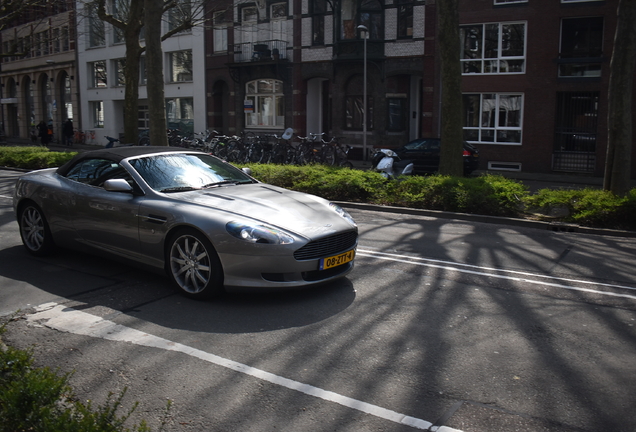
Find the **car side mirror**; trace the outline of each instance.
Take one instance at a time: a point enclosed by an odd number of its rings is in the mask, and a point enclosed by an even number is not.
[[[132,192],[133,190],[132,186],[126,180],[122,179],[109,179],[105,181],[103,186],[106,191],[119,192]]]
[[[249,167],[246,167],[242,168],[242,171],[246,174],[250,176],[252,176],[252,171]]]

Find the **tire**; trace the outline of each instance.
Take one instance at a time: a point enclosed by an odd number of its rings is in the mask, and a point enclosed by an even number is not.
[[[217,143],[213,149],[213,154],[218,157],[222,159],[227,159],[228,153],[228,147],[227,143],[221,141]]]
[[[243,145],[236,141],[230,141],[226,143],[227,152],[226,157],[227,161],[237,163],[241,160],[241,158],[245,156],[245,153],[243,149]]]
[[[31,255],[38,256],[45,256],[49,255],[54,251],[55,247],[51,232],[45,217],[41,209],[35,203],[27,203],[20,211],[18,220],[21,238],[24,246]]]
[[[206,299],[220,295],[223,291],[223,273],[221,264],[217,254],[211,242],[201,233],[193,229],[182,229],[173,235],[167,243],[166,256],[166,270],[173,283],[183,295],[196,299]]]
[[[298,147],[296,154],[296,160],[297,164],[302,165],[313,163],[315,161],[314,150],[312,146],[308,145],[302,145]]]
[[[264,150],[263,146],[259,143],[253,143],[249,151],[249,158],[248,156],[249,161],[247,162],[257,163],[261,163],[264,157]]]
[[[328,147],[324,147],[322,150],[321,160],[324,164],[333,166],[334,164],[335,166],[336,157],[335,152],[333,147],[329,146]]]

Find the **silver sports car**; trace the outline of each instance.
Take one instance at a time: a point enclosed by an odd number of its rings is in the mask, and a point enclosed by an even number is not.
[[[80,154],[61,167],[36,171],[21,176],[15,185],[14,206],[23,243],[29,253],[40,256],[51,253],[57,246],[103,253],[165,270],[173,282],[185,295],[196,298],[210,297],[225,290],[257,290],[295,288],[321,283],[345,276],[352,270],[358,234],[357,226],[349,214],[337,205],[315,196],[288,190],[259,182],[241,170],[205,153],[167,147],[135,147],[131,146],[92,151]]]

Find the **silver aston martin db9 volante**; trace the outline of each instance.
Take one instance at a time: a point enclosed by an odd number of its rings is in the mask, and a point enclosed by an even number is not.
[[[318,197],[262,183],[233,166],[205,153],[167,147],[135,147],[131,146],[92,151],[80,154],[61,167],[36,171],[21,176],[15,185],[14,206],[23,243],[29,253],[38,256],[50,254],[57,246],[103,253],[165,270],[173,282],[185,295],[196,298],[210,297],[223,291],[280,289],[304,287],[343,277],[352,270],[358,235],[357,226],[349,214],[337,205]]]

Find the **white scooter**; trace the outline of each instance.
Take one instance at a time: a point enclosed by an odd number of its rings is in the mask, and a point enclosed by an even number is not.
[[[389,149],[378,149],[372,159],[372,165],[374,170],[380,172],[385,178],[393,178],[404,175],[412,175],[414,168],[413,162],[410,160],[401,160],[395,152]]]

